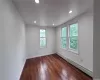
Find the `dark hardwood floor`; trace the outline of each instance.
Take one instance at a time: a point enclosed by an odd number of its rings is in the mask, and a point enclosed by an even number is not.
[[[92,80],[92,78],[88,76],[78,69],[73,66],[63,59],[56,54],[52,54],[54,55],[45,56],[36,58],[30,59],[27,60],[21,76],[20,80]]]

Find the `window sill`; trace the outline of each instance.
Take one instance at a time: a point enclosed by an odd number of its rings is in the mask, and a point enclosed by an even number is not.
[[[43,49],[48,47],[40,47],[40,49]]]
[[[60,47],[60,49],[65,50],[67,50],[67,47],[65,48]]]
[[[67,48],[66,48],[62,48],[60,49],[67,50]]]
[[[72,52],[78,55],[79,55],[78,51],[77,50],[69,49],[67,50],[70,52]]]

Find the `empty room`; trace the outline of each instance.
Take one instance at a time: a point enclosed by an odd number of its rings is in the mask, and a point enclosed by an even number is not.
[[[100,80],[100,62],[99,64],[100,58],[99,60],[100,52],[100,36],[99,38],[100,30],[100,14],[100,1],[98,0],[45,0],[0,0],[0,80],[93,80],[93,78],[96,80]]]

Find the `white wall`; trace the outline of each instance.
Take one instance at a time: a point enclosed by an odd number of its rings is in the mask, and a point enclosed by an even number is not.
[[[40,48],[40,31],[39,33],[40,29],[43,29],[41,28],[36,26],[35,28],[35,26],[27,25],[26,26],[26,48],[27,58],[33,58],[34,57],[47,55],[52,54],[56,52],[55,49],[55,28],[43,28],[47,30],[47,47],[45,48]]]
[[[0,0],[0,80],[19,80],[20,75],[24,65],[25,61],[25,27],[24,23],[21,18],[13,4],[10,0]],[[2,67],[1,65],[2,63]]]
[[[58,53],[65,58],[67,58],[82,66],[87,69],[91,71],[93,71],[93,13],[90,11],[85,13],[77,17],[72,20],[71,20],[60,26],[56,28],[56,38],[57,42],[56,45],[57,49],[57,53]],[[60,48],[60,35],[61,27],[67,26],[72,23],[77,22],[78,20],[79,28],[79,54],[74,53],[70,51],[63,49]]]

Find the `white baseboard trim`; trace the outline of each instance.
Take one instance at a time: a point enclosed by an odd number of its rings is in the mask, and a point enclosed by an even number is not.
[[[51,54],[40,55],[29,57],[26,58],[29,59],[40,57],[47,56],[54,54],[56,53],[49,53]]]
[[[23,65],[21,71],[19,79],[20,80],[20,78],[22,74],[26,61],[27,60],[25,60]]]
[[[100,80],[100,79],[92,79],[95,80]]]
[[[75,62],[69,59],[62,55],[58,53],[57,52],[58,55],[67,61],[71,64],[75,66],[77,68],[81,70],[88,75],[92,77],[93,77],[93,72],[87,69]]]

